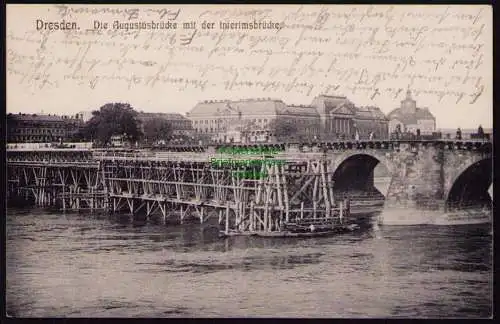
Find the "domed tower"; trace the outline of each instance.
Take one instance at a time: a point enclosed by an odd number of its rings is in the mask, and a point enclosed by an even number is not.
[[[416,102],[412,97],[411,92],[412,91],[408,89],[406,93],[406,98],[402,101],[401,102],[401,112],[406,115],[412,115],[416,113]]]

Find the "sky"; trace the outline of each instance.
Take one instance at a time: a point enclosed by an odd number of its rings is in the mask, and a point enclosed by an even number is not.
[[[109,102],[129,102],[135,109],[150,112],[188,112],[198,101],[252,98],[270,98],[281,99],[288,104],[310,104],[315,96],[322,94],[345,96],[359,106],[379,106],[385,114],[398,107],[410,88],[419,107],[428,107],[436,117],[438,128],[476,128],[480,123],[486,128],[492,128],[492,12],[489,6],[418,6],[286,5],[260,6],[198,5],[173,6],[7,5],[7,112],[67,114],[94,110]],[[258,29],[241,29],[236,24],[229,30],[221,28],[221,23],[262,23]],[[54,23],[65,22],[74,29],[53,31]],[[124,29],[141,27],[145,29]]]

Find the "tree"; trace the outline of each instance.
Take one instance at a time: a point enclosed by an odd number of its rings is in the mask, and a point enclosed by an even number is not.
[[[163,140],[167,141],[172,134],[173,129],[171,123],[164,119],[152,119],[144,122],[144,138],[149,142],[155,142]]]
[[[276,136],[276,138],[282,139],[283,138],[288,138],[296,136],[298,130],[296,125],[291,121],[286,119],[274,119],[270,124],[270,129],[272,133]]]
[[[137,112],[127,103],[109,103],[104,105],[99,110],[91,112],[93,116],[83,127],[81,136],[85,138],[95,140],[104,145],[109,144],[111,137],[116,135],[123,136],[126,141],[136,141],[143,136],[139,127],[141,122],[136,118]]]

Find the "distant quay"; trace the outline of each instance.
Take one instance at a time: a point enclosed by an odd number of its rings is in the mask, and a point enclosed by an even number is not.
[[[74,30],[79,29],[79,28],[76,22],[71,22],[63,20],[61,21],[46,21],[39,19],[37,19],[35,23],[36,25],[36,30]]]

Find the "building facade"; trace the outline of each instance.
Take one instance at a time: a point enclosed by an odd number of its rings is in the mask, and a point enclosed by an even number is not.
[[[290,140],[305,140],[320,139],[324,140],[351,139],[357,136],[361,139],[377,138],[382,139],[387,139],[389,135],[389,121],[380,108],[372,106],[364,107],[358,107],[346,97],[321,95],[315,97],[310,105],[288,105],[281,100],[269,99],[250,99],[234,101],[229,100],[213,101],[204,101],[197,104],[187,115],[191,120],[196,133],[216,141],[227,142],[264,142],[278,138],[276,123],[293,124],[291,128],[297,130],[288,136]]]
[[[389,137],[388,126],[389,121],[379,107],[371,106],[366,106],[364,107],[356,107],[353,121],[354,131],[358,133],[360,139],[366,139],[371,137],[375,139],[386,139]]]
[[[72,137],[84,124],[81,113],[73,116],[41,115],[37,114],[13,114],[9,113],[7,116],[7,142],[12,143],[44,143],[66,141]]]
[[[393,133],[399,125],[402,132],[416,133],[418,128],[422,134],[431,134],[436,131],[436,120],[428,108],[418,108],[416,105],[416,101],[412,98],[410,89],[408,90],[405,99],[401,101],[401,106],[393,110],[388,114],[389,124],[389,133]]]
[[[249,99],[233,101],[228,100],[216,101],[204,101],[197,104],[187,115],[191,120],[196,133],[200,135],[204,135],[212,140],[222,142],[266,142],[275,138],[276,123],[292,123],[297,130],[293,136],[305,136],[314,137],[319,131],[319,116],[315,108],[311,106],[299,106],[287,105],[281,100],[266,98],[260,99]]]
[[[345,97],[339,96],[333,96],[319,95],[313,99],[312,104],[317,110],[320,117],[321,133],[323,138],[338,138],[343,137],[350,138],[353,133],[354,135],[353,121],[355,114],[355,105]]]
[[[333,139],[344,138],[349,139],[355,137],[357,132],[360,139],[365,139],[370,137],[370,133],[376,138],[384,139],[388,137],[388,120],[380,108],[372,106],[368,107],[357,107],[348,98],[341,96],[332,96],[320,95],[313,99],[312,106],[316,107],[320,117],[321,131],[322,137],[326,139]]]
[[[316,108],[310,105],[290,105],[280,110],[276,122],[287,122],[292,124],[296,130],[296,133],[294,139],[299,140],[301,139],[310,140],[319,138],[321,125],[320,116]],[[275,137],[276,134],[270,134]]]

